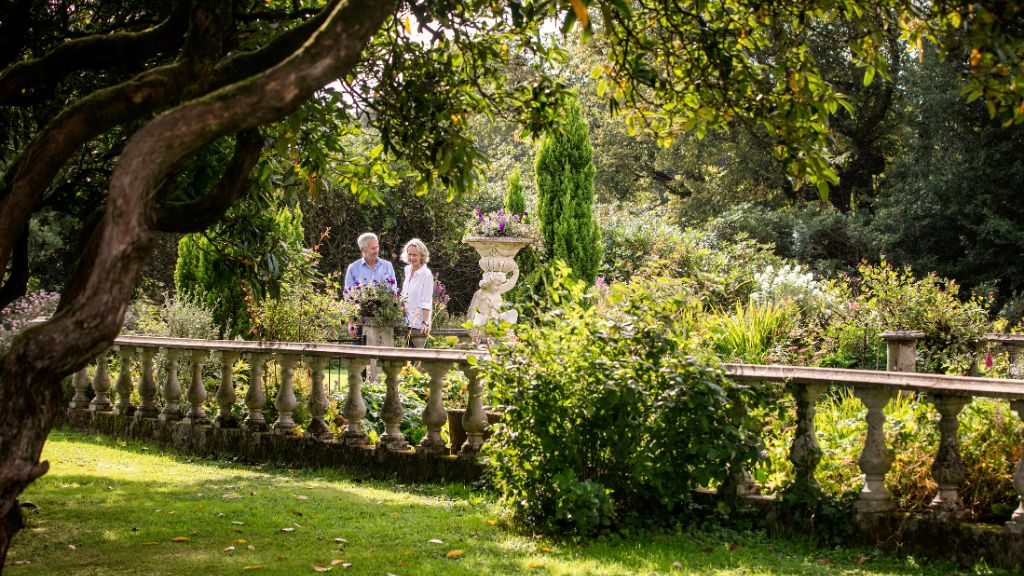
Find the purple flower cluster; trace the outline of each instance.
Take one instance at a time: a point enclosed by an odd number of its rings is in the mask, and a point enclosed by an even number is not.
[[[532,230],[527,213],[517,214],[500,210],[492,212],[487,212],[477,209],[475,213],[475,218],[470,218],[468,234],[477,236],[498,237],[532,237]]]
[[[373,317],[381,321],[399,323],[405,318],[405,304],[401,297],[393,291],[396,281],[392,278],[388,278],[386,282],[374,281],[366,283],[357,282],[352,286],[344,291],[343,298],[354,304],[358,310],[358,315],[363,318]]]
[[[60,299],[60,294],[41,290],[25,296],[14,301],[0,312],[0,346],[6,348],[12,338],[32,321],[38,318],[51,316],[56,309]]]

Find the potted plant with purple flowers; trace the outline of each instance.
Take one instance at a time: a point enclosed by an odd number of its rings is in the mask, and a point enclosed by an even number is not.
[[[367,325],[397,326],[402,324],[405,316],[405,305],[400,296],[394,292],[395,280],[390,278],[385,282],[374,281],[367,283],[358,283],[345,290],[343,296],[345,300],[355,305],[358,322]]]

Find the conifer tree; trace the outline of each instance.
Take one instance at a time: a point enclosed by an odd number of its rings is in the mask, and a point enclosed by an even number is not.
[[[538,195],[538,213],[542,238],[549,258],[562,260],[572,268],[574,275],[590,284],[595,281],[603,252],[599,228],[592,215],[594,168],[593,155],[588,126],[584,119],[578,99],[574,98],[569,101],[566,120],[559,130],[547,133],[537,154],[535,167]]]
[[[514,214],[522,214],[526,212],[526,201],[521,182],[521,173],[517,167],[509,177],[509,188],[505,200],[505,211]]]

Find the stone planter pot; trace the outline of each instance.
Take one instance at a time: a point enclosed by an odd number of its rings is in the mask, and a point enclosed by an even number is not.
[[[474,326],[481,327],[491,320],[503,320],[513,324],[519,315],[513,310],[501,312],[503,302],[501,296],[513,288],[519,276],[519,269],[514,259],[515,255],[524,247],[532,243],[533,239],[522,237],[501,237],[467,236],[461,241],[473,247],[481,257],[479,264],[484,275],[470,305],[467,318]]]
[[[463,408],[447,409],[450,442],[450,446],[453,453],[458,453],[467,437],[462,422],[466,409]],[[486,411],[489,427],[484,433],[485,442],[491,435],[490,430],[490,426],[496,423],[500,420],[501,414],[497,412]]]

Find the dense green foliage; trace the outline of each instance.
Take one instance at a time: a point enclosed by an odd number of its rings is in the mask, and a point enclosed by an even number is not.
[[[679,510],[690,502],[694,488],[729,481],[729,473],[758,454],[757,423],[748,416],[747,404],[753,400],[751,390],[726,380],[690,333],[699,309],[678,285],[640,279],[614,288],[609,298],[617,308],[611,313],[586,305],[584,284],[569,279],[566,267],[555,272],[550,295],[557,307],[517,331],[518,339],[501,345],[491,361],[483,363],[483,376],[494,402],[506,411],[486,449],[494,483],[508,501],[517,518],[543,529],[568,529],[580,534],[591,534],[614,525],[649,522],[662,510]]]
[[[538,194],[538,215],[542,237],[547,258],[562,261],[569,265],[575,276],[590,284],[594,283],[601,260],[600,230],[592,214],[594,165],[587,125],[578,100],[572,98],[569,102],[565,123],[558,129],[546,135],[537,153],[535,170]]]
[[[313,263],[313,255],[303,246],[302,211],[283,208],[270,213],[259,210],[247,212],[248,217],[229,220],[234,226],[219,226],[204,234],[186,235],[179,243],[179,253],[175,274],[175,285],[178,293],[213,310],[213,318],[222,336],[249,336],[251,325],[249,307],[269,296],[278,297],[285,274],[290,273],[297,279],[307,278]],[[254,268],[246,257],[254,254],[265,254],[266,267]],[[242,203],[234,210],[245,210],[246,204]]]

